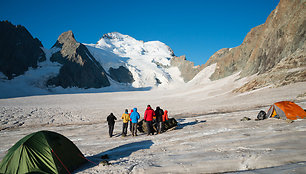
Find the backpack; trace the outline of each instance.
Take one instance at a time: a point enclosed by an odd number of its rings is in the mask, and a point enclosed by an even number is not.
[[[262,110],[258,113],[257,118],[259,120],[263,120],[267,118],[267,115],[265,111]]]

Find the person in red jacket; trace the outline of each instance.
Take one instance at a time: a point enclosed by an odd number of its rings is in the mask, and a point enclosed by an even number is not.
[[[144,114],[144,119],[146,123],[148,131],[147,129],[147,135],[150,135],[152,132],[152,135],[154,135],[153,128],[153,117],[155,114],[154,110],[152,109],[150,105],[147,105],[147,108]]]
[[[164,122],[168,120],[168,112],[169,111],[165,110],[163,116],[162,115],[163,121]]]
[[[162,122],[163,120],[162,129],[163,133],[165,130],[164,126],[166,121],[168,121],[168,112],[169,111],[165,110],[163,115],[162,116]]]

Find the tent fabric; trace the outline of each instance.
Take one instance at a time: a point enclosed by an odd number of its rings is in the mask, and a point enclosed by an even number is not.
[[[267,113],[268,117],[275,117],[283,119],[291,119],[289,120],[304,119],[306,116],[306,112],[299,106],[293,102],[289,101],[282,101],[280,102],[274,103],[270,108]]]
[[[272,115],[270,116],[272,117],[276,117],[277,115],[277,114],[274,108]]]
[[[20,140],[13,146],[8,150],[8,152],[1,162],[0,165],[0,173],[49,173],[53,174],[68,173],[72,171],[78,167],[82,164],[86,162],[85,158],[78,148],[67,138],[57,133],[49,131],[39,131],[26,136]]]

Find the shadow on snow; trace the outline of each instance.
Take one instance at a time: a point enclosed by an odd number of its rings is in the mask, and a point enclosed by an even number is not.
[[[207,121],[205,120],[199,121],[197,120],[185,123],[179,123],[182,122],[186,119],[177,119],[178,123],[179,122],[177,127],[175,128],[178,129],[182,129],[187,126],[190,126],[195,125],[199,123],[204,123]]]
[[[101,159],[101,155],[102,156],[106,155],[110,158],[106,159],[108,161],[111,160],[118,160],[118,159],[130,156],[132,153],[143,149],[150,149],[150,148],[154,143],[150,140],[145,140],[143,141],[135,142],[127,144],[122,145],[98,154],[91,156],[85,157],[87,158],[89,162],[87,162],[84,166],[74,172],[80,172],[90,168],[92,168],[98,165],[102,161],[106,160],[105,159]],[[112,163],[115,164],[117,163]]]
[[[19,94],[21,93],[14,93],[14,92],[4,95],[0,95],[0,99],[6,99],[24,97],[36,96],[49,95],[54,95],[73,94],[89,94],[96,93],[96,94],[100,93],[119,92],[141,91],[148,91],[152,89],[152,87],[144,87],[136,88],[132,87],[122,88],[117,88],[105,87],[103,88],[88,88],[90,89],[76,88],[70,89],[68,88],[60,90],[50,89],[42,89],[38,91],[37,91],[34,89],[30,89],[25,93]],[[1,91],[1,87],[0,89]]]

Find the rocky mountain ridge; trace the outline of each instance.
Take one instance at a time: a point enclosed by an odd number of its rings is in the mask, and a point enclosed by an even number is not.
[[[20,25],[15,26],[11,23],[7,21],[0,21],[0,72],[7,76],[7,79],[11,79],[22,74],[30,68],[37,68],[37,63],[46,60],[45,54],[41,48],[42,46],[41,42],[37,38],[33,38],[31,34],[27,30],[26,28]]]
[[[204,65],[202,65],[194,66],[194,63],[190,61],[187,60],[185,55],[178,57],[174,56],[171,60],[170,62],[171,66],[178,67],[181,73],[181,77],[183,78],[186,83],[193,79],[200,71],[204,69]]]
[[[275,86],[279,86],[287,84],[294,83],[301,81],[305,81],[305,65],[306,60],[305,53],[305,40],[306,18],[305,9],[306,4],[304,0],[281,0],[275,10],[271,12],[265,23],[254,28],[249,32],[240,46],[231,49],[225,48],[220,50],[210,57],[210,58],[205,65],[205,67],[215,63],[218,63],[215,71],[210,78],[214,80],[226,77],[235,73],[240,72],[241,77],[250,76],[256,74],[260,75],[257,78],[245,85],[241,89],[235,90],[242,92],[270,85]],[[287,68],[286,70],[279,67]],[[286,66],[287,62],[290,66]],[[282,83],[285,79],[286,83]]]

